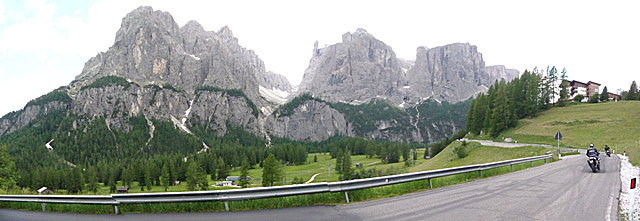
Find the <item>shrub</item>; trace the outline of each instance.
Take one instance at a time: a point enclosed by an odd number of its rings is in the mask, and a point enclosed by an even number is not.
[[[575,96],[573,100],[575,101],[573,102],[582,102],[582,101],[584,98],[584,96],[579,94]]]
[[[589,103],[598,103],[600,99],[600,95],[597,93],[594,94],[589,97]]]
[[[461,145],[455,148],[456,153],[459,159],[460,158],[466,158],[464,157],[468,156],[469,152],[467,145],[467,144],[464,140]]]

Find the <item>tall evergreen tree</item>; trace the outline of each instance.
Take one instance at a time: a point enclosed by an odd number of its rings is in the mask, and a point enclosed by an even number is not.
[[[84,180],[82,170],[78,167],[76,167],[71,170],[71,182],[70,187],[67,188],[68,192],[73,193],[83,192]]]
[[[90,166],[87,170],[87,177],[89,184],[88,182],[87,190],[95,193],[97,190],[97,174],[95,168],[92,166]]]
[[[601,102],[607,102],[609,97],[609,95],[607,87],[605,86],[600,95],[600,98],[599,98]]]
[[[150,165],[147,165],[145,168],[145,184],[147,191],[151,191],[153,177],[152,179],[152,170]]]
[[[562,71],[561,72],[560,79],[564,81],[567,81],[568,77],[566,69],[566,67],[563,67]]]
[[[227,178],[229,176],[230,166],[226,164],[224,160],[220,159],[219,162],[219,167],[217,176],[218,180],[223,180]]]
[[[9,151],[6,145],[0,145],[0,190],[10,191],[17,188],[16,181],[20,178],[16,174],[16,166],[14,162],[10,158]]]
[[[248,179],[248,175],[249,163],[246,161],[248,160],[244,160],[241,167],[241,174],[239,178],[239,185],[243,188],[247,188],[249,183]]]
[[[123,169],[122,183],[123,187],[125,186],[131,188],[134,178],[134,169],[130,167]]]
[[[161,174],[160,179],[161,185],[162,185],[165,192],[168,191],[168,188],[170,184],[170,176],[169,163],[164,163],[163,167],[162,168],[162,176]]]
[[[190,160],[188,164],[186,176],[187,188],[189,191],[193,191],[197,190],[198,184],[198,171],[197,164],[192,160]]]
[[[336,169],[335,167],[336,172],[341,173],[342,173],[342,161],[344,160],[343,157],[344,153],[342,148],[338,147],[336,158]]]
[[[476,104],[479,96],[472,100],[472,101],[468,110],[465,122],[465,127],[468,131],[473,132],[476,134],[473,129],[476,126],[474,125],[475,121],[474,120],[475,114],[474,114],[477,108],[476,109]]]
[[[558,106],[565,106],[566,103],[569,98],[569,91],[568,87],[569,87],[568,81],[565,80],[564,79],[560,85],[560,90],[559,95]]]
[[[280,166],[279,162],[277,160],[273,154],[269,154],[267,158],[265,158],[263,165],[264,165],[263,170],[262,185],[266,187],[268,186],[272,186],[279,180],[281,175]]]
[[[346,152],[343,157],[341,169],[342,169],[342,179],[345,180],[351,180],[353,175],[352,173],[351,166],[352,166],[350,153],[348,152]]]
[[[116,175],[112,173],[109,177],[109,181],[110,185],[109,184],[110,189],[110,193],[115,193],[117,191],[116,182],[117,184]]]
[[[555,88],[556,82],[558,79],[558,74],[557,70],[555,66],[553,66],[550,70],[547,66],[547,72],[548,76],[547,77],[549,81],[550,85],[549,89],[550,99],[551,102],[555,102],[556,94]]]
[[[638,87],[635,80],[634,80],[631,85],[629,90],[627,93],[627,99],[625,100],[639,100],[640,98],[640,94],[638,88]]]

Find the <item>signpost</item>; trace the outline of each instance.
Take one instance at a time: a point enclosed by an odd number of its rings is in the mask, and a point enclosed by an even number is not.
[[[634,207],[635,201],[635,192],[636,182],[636,178],[632,178],[631,181],[630,189],[629,193],[630,197],[630,202],[629,215],[630,219],[628,220],[633,220]]]
[[[555,138],[557,141],[557,146],[558,150],[557,148],[558,159],[560,159],[561,156],[559,146],[559,142],[562,138],[562,135],[560,131],[557,131],[556,136],[555,134]]]

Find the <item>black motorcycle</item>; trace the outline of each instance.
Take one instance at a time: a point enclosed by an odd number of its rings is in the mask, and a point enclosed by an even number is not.
[[[590,156],[587,162],[594,173],[600,170],[599,164],[599,160],[595,157],[592,157]]]
[[[606,150],[606,154],[609,158],[611,155],[611,151],[610,150]]]

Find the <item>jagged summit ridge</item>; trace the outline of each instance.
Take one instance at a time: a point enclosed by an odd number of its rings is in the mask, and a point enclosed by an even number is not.
[[[507,69],[503,66],[492,66],[486,67],[481,53],[478,52],[477,47],[468,43],[456,43],[429,49],[423,46],[417,48],[417,53],[414,61],[397,58],[392,48],[363,29],[357,29],[354,33],[348,32],[342,35],[342,42],[323,48],[318,48],[316,41],[310,64],[306,71],[301,84],[299,94],[310,93],[327,100],[336,102],[359,103],[378,98],[387,99],[403,107],[405,103],[417,104],[426,99],[431,98],[441,101],[457,102],[465,100],[478,93],[484,91],[497,79],[511,80],[519,74],[517,70]]]

